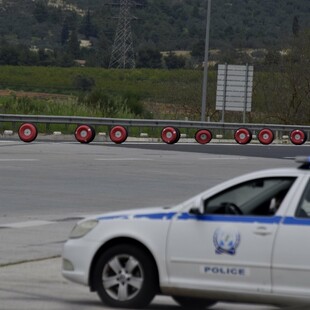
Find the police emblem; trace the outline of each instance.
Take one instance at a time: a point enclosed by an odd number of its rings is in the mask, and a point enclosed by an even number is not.
[[[234,255],[236,254],[236,250],[239,245],[240,241],[240,233],[235,229],[231,227],[232,228],[224,228],[226,229],[220,228],[216,229],[213,236],[213,240],[215,247],[215,253],[218,254],[225,254]]]

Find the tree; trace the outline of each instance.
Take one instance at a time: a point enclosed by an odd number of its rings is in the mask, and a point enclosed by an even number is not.
[[[34,9],[33,14],[36,20],[40,23],[42,23],[47,20],[48,16],[48,8],[46,2],[42,0],[35,2],[35,6]]]
[[[162,67],[162,57],[160,51],[157,49],[149,47],[141,49],[138,51],[137,62],[137,67],[142,68],[153,68],[153,69]]]
[[[204,58],[205,50],[205,42],[203,40],[199,40],[196,44],[193,45],[191,53],[191,56],[198,60],[196,61],[202,62]]]
[[[167,68],[170,69],[177,69],[184,68],[186,62],[184,57],[180,56],[178,56],[174,53],[170,51],[168,55],[169,56],[164,57],[164,60]]]
[[[45,51],[45,50],[41,48],[38,52],[38,65],[42,66],[46,66],[55,65],[55,59],[53,51]]]
[[[68,46],[67,49],[69,54],[76,59],[79,57],[80,51],[80,44],[78,38],[77,33],[75,29],[73,29],[70,33],[68,42]]]
[[[74,61],[71,54],[59,52],[57,53],[56,54],[56,65],[62,67],[70,67],[74,66]]]
[[[19,65],[37,65],[38,63],[38,56],[37,52],[31,51],[30,51],[28,47],[23,45],[18,45],[17,48],[19,52]]]
[[[92,39],[93,47],[95,48],[89,49],[88,48],[87,53],[84,53],[84,59],[86,60],[87,66],[100,67],[108,68],[109,66],[110,59],[111,55],[111,51],[110,48],[111,44],[104,33],[101,33],[98,39]]]
[[[298,37],[299,35],[300,28],[299,24],[299,20],[298,16],[294,16],[292,28],[292,31],[295,37]]]
[[[90,12],[88,9],[87,12],[83,19],[81,23],[80,32],[80,33],[84,34],[86,39],[88,40],[91,37],[95,37],[97,36],[97,32],[94,25],[93,24],[91,18]]]
[[[273,69],[268,73],[261,75],[261,79],[258,81],[262,90],[261,96],[264,96],[262,102],[264,102],[264,121],[268,122],[272,121],[280,123],[301,125],[310,123],[310,40],[310,31],[302,33],[299,37],[292,40],[290,48],[287,52],[287,55],[283,57],[278,65],[274,64]]]
[[[69,33],[70,35],[69,28],[69,27],[67,19],[65,19],[62,27],[61,34],[61,44],[62,46],[66,44],[69,38]]]
[[[275,50],[269,49],[271,50],[268,50],[266,55],[265,57],[264,64],[268,66],[270,66],[279,65],[281,61],[281,56],[279,52]]]
[[[7,45],[6,46],[2,46],[0,50],[0,64],[5,65],[18,65],[19,63],[19,52],[17,48],[13,46]]]

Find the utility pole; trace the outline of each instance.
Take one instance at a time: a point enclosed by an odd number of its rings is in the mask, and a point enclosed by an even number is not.
[[[111,57],[109,67],[110,68],[130,69],[135,68],[135,58],[133,44],[131,28],[131,23],[132,17],[130,13],[130,9],[133,4],[131,0],[120,0],[120,11],[118,19],[118,23],[114,42],[113,44]]]
[[[209,50],[209,45],[210,29],[211,9],[211,0],[208,0],[207,15],[206,33],[205,46],[204,67],[203,83],[202,94],[202,98],[201,117],[201,121],[204,122],[205,120],[206,109],[207,101],[207,94],[208,74],[208,70]]]

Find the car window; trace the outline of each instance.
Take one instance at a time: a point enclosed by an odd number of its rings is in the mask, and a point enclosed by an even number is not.
[[[247,215],[272,216],[280,206],[288,191],[291,187],[296,178],[292,177],[276,177],[272,178],[261,178],[242,183],[228,189],[210,198],[205,201],[205,214],[224,214]]]
[[[310,219],[310,180],[303,194],[300,202],[296,212],[296,217],[305,218],[309,217]]]

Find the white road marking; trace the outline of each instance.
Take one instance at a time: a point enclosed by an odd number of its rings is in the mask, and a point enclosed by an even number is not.
[[[100,161],[153,161],[158,159],[150,158],[96,158],[93,160]],[[249,158],[243,157],[200,157],[202,158],[198,158],[198,160],[244,160]],[[177,160],[176,158],[175,160]]]
[[[22,162],[29,161],[39,161],[39,159],[31,158],[0,158],[0,162],[14,162],[18,161]]]
[[[199,158],[199,160],[244,160],[249,158],[243,157],[202,157],[204,158]]]
[[[98,215],[98,213],[93,213],[95,214],[80,214],[72,215],[61,218],[54,219],[48,220],[31,220],[18,222],[6,223],[0,223],[0,229],[7,228],[21,229],[22,228],[28,228],[41,226],[53,224],[65,223],[70,221],[75,223],[85,218]]]
[[[94,160],[101,161],[151,161],[154,159],[148,158],[97,158]]]
[[[55,223],[56,222],[48,221],[39,220],[35,220],[33,221],[27,221],[14,223],[4,224],[0,224],[0,228],[24,228],[40,226],[51,224]]]

